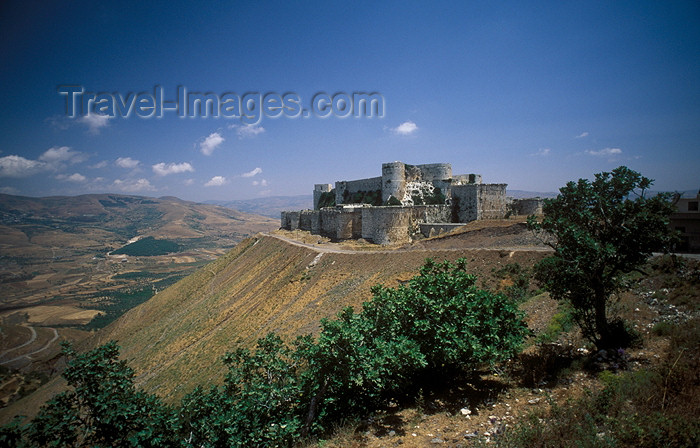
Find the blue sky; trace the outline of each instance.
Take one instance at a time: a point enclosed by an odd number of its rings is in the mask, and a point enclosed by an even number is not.
[[[626,165],[655,180],[656,190],[700,189],[700,5],[697,1],[533,2],[267,2],[261,1],[161,2],[8,1],[0,6],[0,175],[0,192],[32,196],[110,192],[159,196],[172,195],[195,201],[257,198],[268,195],[310,194],[313,184],[381,175],[381,162],[400,160],[411,164],[451,162],[454,174],[481,173],[485,182],[506,183],[513,189],[553,192],[568,181]],[[66,97],[57,91],[63,85],[78,85],[88,92],[104,92],[123,98],[161,86],[166,100],[175,100],[179,85],[191,92],[296,94],[302,107],[308,110],[316,93],[377,92],[384,98],[383,117],[266,117],[251,126],[234,117],[179,117],[175,111],[164,112],[162,118],[116,115],[108,118],[95,113],[70,118],[66,114]]]

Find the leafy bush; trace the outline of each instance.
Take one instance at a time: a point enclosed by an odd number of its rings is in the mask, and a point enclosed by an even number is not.
[[[556,341],[562,333],[569,332],[575,323],[573,312],[569,306],[565,304],[561,304],[559,307],[559,312],[553,315],[545,330],[537,336],[537,342],[542,343],[552,343]]]
[[[335,207],[336,203],[336,196],[335,189],[333,189],[329,192],[322,192],[319,198],[318,208],[331,207]]]
[[[396,196],[391,195],[387,200],[385,205],[390,206],[401,206],[402,204],[400,200],[395,197]]]
[[[347,204],[353,203],[354,204],[369,204],[375,206],[382,205],[382,194],[381,190],[372,190],[368,191],[362,190],[352,193],[345,189],[343,196],[343,202]]]
[[[515,262],[516,263],[509,263],[494,272],[494,275],[498,278],[505,281],[507,284],[504,289],[505,294],[517,302],[522,302],[526,300],[531,296],[530,291],[530,282],[531,274],[529,269],[522,267],[519,263]]]
[[[68,345],[64,345],[64,353],[70,360],[63,375],[73,389],[59,394],[49,401],[25,430],[27,438],[35,446],[132,446],[137,447],[160,446],[175,446],[176,442],[173,435],[172,412],[155,397],[136,390],[133,384],[134,371],[118,359],[119,351],[116,342],[112,341],[87,353],[78,355]]]

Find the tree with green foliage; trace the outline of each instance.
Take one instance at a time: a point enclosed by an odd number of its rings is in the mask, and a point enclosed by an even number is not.
[[[502,361],[516,353],[528,331],[517,305],[505,296],[478,289],[475,276],[466,272],[466,260],[460,259],[454,264],[446,261],[441,263],[428,259],[418,275],[397,288],[374,286],[372,300],[364,303],[361,313],[355,313],[351,307],[343,310],[335,320],[322,320],[322,329],[316,344],[309,357],[310,373],[315,379],[316,402],[320,412],[333,419],[350,413],[361,414],[385,404],[400,395],[405,395],[422,387],[421,381],[434,376],[474,371],[477,367]]]
[[[585,335],[601,348],[624,345],[623,337],[626,333],[620,321],[609,321],[606,309],[610,297],[625,288],[623,275],[644,264],[653,251],[665,250],[675,239],[669,227],[669,215],[675,210],[669,195],[662,194],[646,197],[653,181],[624,166],[620,166],[612,171],[596,174],[594,182],[581,178],[577,183],[569,182],[555,199],[545,199],[543,209],[543,219],[539,222],[532,215],[528,220],[528,228],[554,237],[547,242],[555,251],[554,255],[544,259],[535,266],[535,277],[551,294],[553,298],[570,302],[574,309],[576,319]]]
[[[116,342],[112,341],[84,354],[77,354],[68,344],[64,345],[64,354],[70,359],[63,375],[72,389],[57,395],[46,404],[26,429],[26,435],[33,446],[98,446],[147,447],[178,446],[173,429],[174,415],[171,409],[162,404],[157,397],[137,390],[133,384],[134,371],[123,360],[119,360],[119,349]]]

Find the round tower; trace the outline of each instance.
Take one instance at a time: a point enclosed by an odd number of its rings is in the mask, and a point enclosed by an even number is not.
[[[398,162],[386,163],[382,164],[382,200],[385,204],[392,195],[400,201],[403,200],[405,193],[406,176],[405,171],[405,164],[397,161]]]

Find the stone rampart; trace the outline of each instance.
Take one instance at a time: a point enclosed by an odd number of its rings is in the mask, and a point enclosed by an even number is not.
[[[354,208],[347,207],[340,209],[341,213],[337,216],[337,224],[336,239],[349,239],[362,237],[362,210],[366,207],[360,207]]]
[[[452,214],[451,207],[446,205],[421,205],[410,207],[412,210],[412,220],[418,223],[449,223],[452,219]]]
[[[373,178],[362,179],[350,181],[338,181],[335,183],[336,197],[336,203],[337,205],[345,203],[345,194],[351,194],[363,191],[367,192],[374,191],[380,191],[382,188],[382,177],[375,177]]]
[[[479,184],[482,183],[482,176],[479,174],[463,174],[459,175],[454,175],[452,178],[452,185],[474,184],[475,183]]]
[[[331,208],[324,208],[319,211],[320,219],[320,234],[333,239],[337,239],[338,229],[338,217],[341,212],[339,209]]]
[[[299,228],[300,216],[301,212],[297,211],[282,211],[281,214],[281,227],[288,230],[295,230]]]
[[[507,184],[479,184],[479,208],[480,213],[478,219],[503,219],[507,213],[507,207],[506,190]]]
[[[381,207],[370,207],[362,209],[362,237],[377,244],[405,243],[410,241],[411,207],[391,206],[383,206]]]
[[[510,206],[511,210],[514,215],[522,215],[526,216],[533,215],[541,215],[542,213],[543,199],[539,198],[527,198],[523,199],[513,199]]]
[[[507,212],[506,184],[467,184],[452,186],[452,192],[453,216],[457,222],[462,222],[464,223],[480,219],[501,219],[505,217]]]
[[[453,220],[462,223],[470,222],[479,218],[478,184],[465,184],[463,185],[453,185],[451,191],[453,210]]]
[[[417,167],[420,171],[421,175],[421,180],[426,181],[441,181],[448,180],[452,178],[452,169],[451,164],[447,163],[438,163],[434,164],[429,164],[417,165]]]

